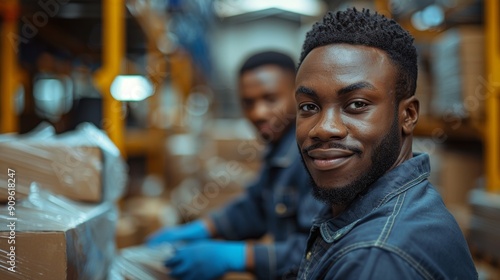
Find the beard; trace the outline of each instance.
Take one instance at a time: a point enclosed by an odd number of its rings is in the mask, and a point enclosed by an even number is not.
[[[369,170],[352,182],[346,185],[337,187],[329,186],[321,186],[317,185],[309,170],[307,169],[313,189],[312,194],[316,199],[329,205],[330,206],[346,206],[352,202],[358,195],[366,191],[371,184],[372,184],[388,171],[397,159],[400,152],[400,148],[401,140],[399,132],[399,127],[398,120],[396,117],[389,131],[375,148],[371,156],[371,165]],[[302,155],[302,162],[305,163]]]

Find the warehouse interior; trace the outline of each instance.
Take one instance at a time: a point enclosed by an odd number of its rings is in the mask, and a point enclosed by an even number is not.
[[[100,279],[110,272],[114,256],[122,252],[122,270],[131,275],[148,275],[154,279],[168,279],[163,269],[147,262],[154,254],[126,255],[126,249],[141,245],[145,237],[163,227],[185,223],[200,218],[242,194],[258,172],[265,145],[242,114],[238,97],[237,72],[242,60],[250,54],[263,49],[281,50],[298,60],[305,33],[329,10],[341,10],[348,7],[369,8],[395,19],[414,36],[419,58],[419,69],[416,95],[420,101],[420,118],[414,134],[413,150],[430,154],[432,172],[429,179],[440,192],[446,205],[458,222],[467,240],[481,279],[500,279],[500,3],[495,0],[346,0],[257,1],[239,0],[1,0],[0,8],[0,150],[2,218],[6,218],[8,178],[17,175],[16,198],[18,220],[26,219],[26,231],[48,232],[41,221],[60,223],[63,236],[23,235],[20,228],[16,237],[19,241],[18,261],[19,274],[9,273],[3,253],[8,247],[6,238],[0,238],[0,279],[27,279],[42,269],[46,279]],[[50,242],[67,244],[59,238],[85,239],[80,245],[89,255],[80,261],[78,252],[59,255],[54,253],[53,258],[74,258],[83,264],[71,268],[60,262],[55,265],[41,255],[29,251],[35,244],[47,246],[43,251],[50,250]],[[77,219],[94,219],[87,235],[79,234]],[[255,279],[250,275],[229,275],[224,279]],[[35,202],[61,200],[57,206],[43,206]],[[143,267],[127,265],[138,260],[145,263]],[[64,211],[80,213],[76,219]],[[64,197],[49,199],[53,192]],[[10,234],[2,228],[0,237]],[[88,265],[94,276],[83,269]],[[88,260],[99,255],[101,260]]]

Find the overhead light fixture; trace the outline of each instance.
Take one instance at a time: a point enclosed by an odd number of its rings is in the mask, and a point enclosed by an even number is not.
[[[216,0],[214,3],[214,7],[217,14],[221,17],[228,17],[235,16],[247,13],[255,12],[274,8],[307,16],[319,16],[325,11],[325,5],[322,1],[316,0],[296,0],[292,1],[286,0]]]
[[[37,114],[50,120],[54,121],[58,121],[62,114],[67,113],[71,108],[73,103],[72,80],[67,77],[57,75],[41,74],[35,78],[33,89],[33,95]]]
[[[432,28],[432,27],[436,27],[443,23],[444,19],[444,12],[442,8],[438,5],[434,4],[426,7],[422,12],[422,18],[425,24]]]
[[[428,29],[428,26],[424,24],[422,17],[422,13],[423,12],[419,11],[415,13],[414,13],[411,18],[411,22],[414,28],[420,31],[423,31]]]
[[[154,89],[152,84],[146,77],[139,75],[121,75],[116,77],[111,86],[111,93],[113,97],[117,100],[122,101],[141,101],[153,95]]]
[[[444,12],[442,8],[438,5],[433,4],[428,6],[422,10],[417,12],[412,15],[411,20],[413,26],[418,30],[422,31],[437,27],[444,22]]]

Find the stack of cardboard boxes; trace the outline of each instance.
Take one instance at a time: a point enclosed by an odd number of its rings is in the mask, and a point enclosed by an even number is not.
[[[0,143],[0,170],[0,187],[1,195],[0,216],[5,225],[0,228],[0,279],[106,279],[115,255],[115,237],[117,217],[116,201],[122,196],[127,179],[126,166],[117,149],[101,130],[89,124],[83,124],[74,131],[57,136],[47,133],[47,129],[37,129],[32,133],[20,136],[2,136]]]
[[[484,103],[485,97],[488,92],[488,86],[486,82],[485,72],[484,49],[484,28],[481,26],[469,26],[465,25],[460,27],[450,29],[442,33],[433,44],[431,60],[432,60],[433,90],[432,114],[437,117],[449,117],[468,118],[479,120],[484,120]]]
[[[471,216],[469,243],[473,249],[473,251],[480,252],[486,257],[497,262],[500,261],[500,233],[498,229],[498,225],[500,222],[500,195],[495,193],[489,193],[482,189],[475,189],[470,194]]]
[[[488,192],[484,189],[478,189],[471,191],[469,197],[470,209],[470,220],[469,233],[467,237],[468,242],[475,260],[476,266],[480,272],[480,278],[485,279],[500,279],[500,232],[497,227],[500,223],[500,195],[496,193]]]
[[[174,187],[171,194],[171,199],[179,213],[181,220],[187,221],[199,218],[221,207],[244,192],[246,187],[256,176],[261,163],[261,156],[265,146],[257,140],[250,124],[244,119],[213,119],[202,138],[199,138],[197,144],[192,144],[197,149],[191,148],[194,154],[180,155],[178,149],[179,145],[169,145],[169,152],[178,154],[175,158],[171,157],[171,167],[182,170],[193,169],[191,176],[184,176],[178,180],[179,184]],[[191,160],[191,165],[184,165],[187,159]],[[189,141],[184,141],[185,146]]]

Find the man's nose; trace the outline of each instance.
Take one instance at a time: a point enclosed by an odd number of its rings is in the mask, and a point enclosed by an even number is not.
[[[332,108],[331,109],[323,110],[320,114],[318,121],[312,129],[310,130],[309,137],[314,138],[321,141],[329,141],[333,139],[342,139],[346,137],[348,133],[347,128],[342,118],[342,114],[340,110],[336,110]]]
[[[270,109],[267,105],[262,102],[257,102],[254,106],[250,114],[250,119],[254,122],[258,122],[267,121],[269,118],[269,113]]]

